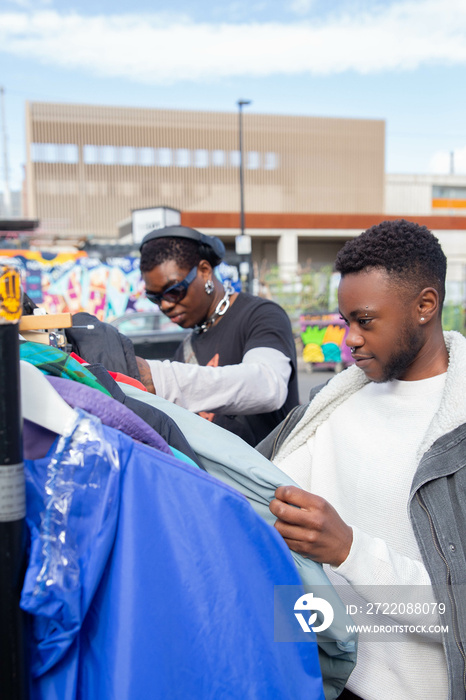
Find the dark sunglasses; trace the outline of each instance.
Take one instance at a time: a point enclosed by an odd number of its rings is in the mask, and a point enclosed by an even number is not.
[[[195,278],[197,274],[197,266],[194,266],[186,277],[181,281],[169,287],[164,291],[160,293],[155,293],[146,290],[145,295],[148,300],[160,307],[163,300],[173,304],[180,302],[186,296],[188,288],[191,283]]]

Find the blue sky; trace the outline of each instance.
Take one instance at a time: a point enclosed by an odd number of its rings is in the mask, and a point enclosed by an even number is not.
[[[386,120],[386,170],[390,173],[448,173],[452,150],[455,154],[455,172],[466,174],[466,0],[270,0],[172,0],[168,3],[133,0],[131,4],[105,0],[0,0],[0,85],[4,86],[10,187],[19,189],[25,157],[24,108],[26,100],[166,108],[235,111],[238,98],[251,99],[250,112],[333,117],[377,118]],[[4,171],[0,168],[0,191],[3,187]]]

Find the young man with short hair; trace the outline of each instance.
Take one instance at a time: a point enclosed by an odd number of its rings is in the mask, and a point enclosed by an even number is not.
[[[369,700],[465,699],[466,575],[466,338],[455,332],[442,333],[441,314],[445,291],[446,259],[436,238],[425,227],[401,220],[380,223],[344,245],[337,257],[336,269],[341,272],[338,307],[349,328],[346,340],[356,363],[323,387],[307,407],[299,407],[258,448],[303,488],[279,487],[269,509],[277,516],[276,527],[291,549],[325,565],[329,576],[344,600],[355,601],[359,612],[368,612],[364,621],[403,626],[410,630],[401,637],[393,633],[384,641],[371,641],[370,636],[360,640],[357,664],[341,697]],[[391,603],[392,615],[368,618],[377,603]],[[424,609],[436,612],[420,619],[413,595],[422,590]],[[389,589],[395,598],[390,601],[378,600]],[[448,627],[448,632],[439,633],[438,625]]]

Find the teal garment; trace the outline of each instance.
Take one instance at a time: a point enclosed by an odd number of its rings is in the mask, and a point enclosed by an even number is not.
[[[236,435],[160,397],[127,385],[118,383],[125,394],[152,405],[166,413],[176,422],[207,472],[245,495],[254,509],[269,525],[273,526],[275,518],[268,507],[278,486],[287,484],[298,485],[256,450]],[[330,627],[322,633],[317,634],[318,647],[326,700],[335,700],[341,693],[356,663],[357,633],[347,631],[347,627],[354,624],[320,564],[305,558],[295,552],[291,552],[300,577],[306,589],[313,588],[317,591],[315,595],[323,598],[321,589],[325,589],[325,599],[331,604],[334,611],[334,619]]]
[[[200,468],[192,459],[183,453],[179,450],[171,446],[169,446],[173,454],[173,456],[177,458],[195,468],[198,469]]]

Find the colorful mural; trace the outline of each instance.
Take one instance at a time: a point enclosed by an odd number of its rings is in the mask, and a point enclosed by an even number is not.
[[[144,288],[139,269],[139,259],[134,257],[120,257],[108,258],[104,261],[94,257],[89,257],[85,252],[50,254],[37,251],[0,249],[0,264],[13,266],[20,271],[23,289],[34,302],[50,313],[88,311],[104,322],[131,310],[137,311],[150,309],[151,305],[144,296]]]
[[[301,339],[303,343],[303,360],[309,363],[331,367],[338,365],[345,367],[352,363],[351,354],[345,342],[347,331],[347,327],[338,314],[319,315],[300,315],[301,333]]]
[[[53,254],[45,252],[26,250],[0,249],[0,264],[11,266],[19,270],[23,289],[34,302],[48,313],[54,313],[86,311],[94,315],[101,321],[108,321],[129,311],[142,311],[153,310],[153,305],[144,296],[144,287],[139,268],[139,258],[130,256],[99,258],[90,256],[85,252],[76,252]],[[220,279],[230,279],[236,292],[241,288],[237,267],[222,262],[216,270]]]

